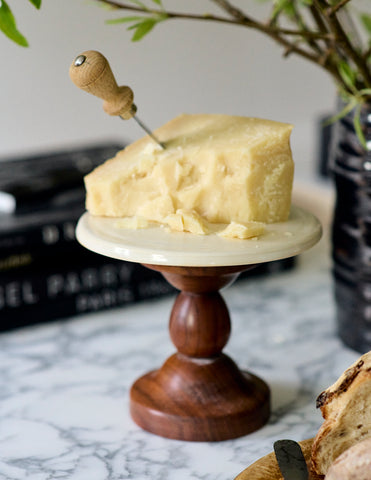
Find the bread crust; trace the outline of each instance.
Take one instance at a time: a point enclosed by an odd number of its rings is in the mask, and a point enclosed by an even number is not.
[[[371,437],[371,351],[363,355],[346,370],[335,383],[319,395],[317,399],[317,408],[320,408],[324,421],[314,439],[311,455],[311,470],[317,475],[326,475],[329,468],[336,458],[346,450],[362,440]]]

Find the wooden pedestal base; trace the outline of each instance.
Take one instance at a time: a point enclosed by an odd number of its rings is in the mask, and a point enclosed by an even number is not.
[[[178,352],[170,357],[159,370],[148,373],[136,381],[132,387],[130,397],[131,415],[135,422],[144,429],[161,436],[175,439],[193,441],[219,441],[238,437],[257,430],[268,421],[270,410],[270,394],[267,386],[261,379],[247,372],[241,372],[235,363],[222,352],[230,336],[230,319],[227,307],[218,290],[233,282],[241,272],[253,266],[209,267],[179,267],[146,265],[147,267],[160,271],[171,284],[180,290],[174,304],[170,318],[170,336]]]
[[[184,232],[172,233],[161,227],[134,230],[118,227],[116,218],[98,217],[85,212],[77,224],[76,235],[80,243],[92,251],[114,258],[143,264],[161,261],[161,266],[147,265],[147,267],[160,271],[169,282],[180,290],[170,316],[170,336],[178,351],[166,361],[160,369],[144,376],[135,382],[131,390],[131,411],[133,419],[145,429],[162,436],[184,440],[213,441],[233,438],[252,432],[266,423],[269,416],[269,389],[264,382],[251,374],[241,372],[232,360],[222,353],[230,334],[230,320],[228,311],[219,290],[235,280],[239,273],[252,267],[251,262],[259,263],[292,257],[312,247],[321,238],[321,227],[317,219],[308,212],[293,206],[288,221],[267,225],[267,231],[256,241],[228,241],[216,235],[191,235]]]

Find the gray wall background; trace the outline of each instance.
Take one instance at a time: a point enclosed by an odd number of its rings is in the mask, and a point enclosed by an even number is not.
[[[8,0],[16,16],[19,28],[29,41],[30,48],[18,47],[0,33],[0,158],[4,159],[54,149],[82,145],[107,140],[133,141],[144,134],[133,120],[124,122],[106,115],[102,109],[102,101],[79,90],[69,80],[68,69],[75,56],[85,50],[94,49],[101,51],[108,59],[119,84],[133,87],[139,117],[153,129],[181,113],[211,112],[263,117],[293,123],[292,147],[299,177],[311,175],[317,161],[317,121],[319,116],[333,109],[335,102],[335,91],[331,80],[318,68],[294,56],[284,60],[280,47],[267,38],[241,27],[189,20],[172,20],[159,25],[151,34],[138,43],[133,43],[125,25],[106,25],[105,20],[121,15],[104,10],[85,0],[45,0],[40,12],[36,10],[25,0]],[[164,0],[165,5],[171,10],[221,13],[212,3],[205,0]],[[241,0],[236,4],[245,5],[256,15],[263,11],[263,7],[253,0]]]

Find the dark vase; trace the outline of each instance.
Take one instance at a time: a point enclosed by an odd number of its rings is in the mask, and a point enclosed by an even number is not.
[[[364,105],[361,112],[360,119],[367,146],[363,146],[356,134],[354,126],[354,110],[335,124],[333,130],[333,136],[329,162],[330,173],[334,181],[336,196],[332,228],[332,255],[337,323],[339,336],[346,345],[362,353],[371,350],[371,102]]]

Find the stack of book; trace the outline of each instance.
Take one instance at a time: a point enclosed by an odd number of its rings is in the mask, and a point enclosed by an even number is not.
[[[89,251],[80,245],[75,238],[75,228],[78,220],[84,211],[85,195],[83,176],[105,160],[115,155],[122,145],[109,144],[78,150],[61,152],[1,162],[0,177],[0,330],[4,331],[22,326],[120,306],[169,293],[175,291],[159,273],[137,264],[107,258]]]
[[[121,306],[173,293],[174,289],[159,273],[137,264],[108,258],[89,251],[78,243],[75,236],[75,227],[85,208],[85,191],[82,177],[106,159],[113,157],[124,146],[112,143],[82,149],[2,161],[0,172],[0,332],[28,325]],[[262,265],[242,275],[241,278],[291,268],[295,260],[288,259]]]

